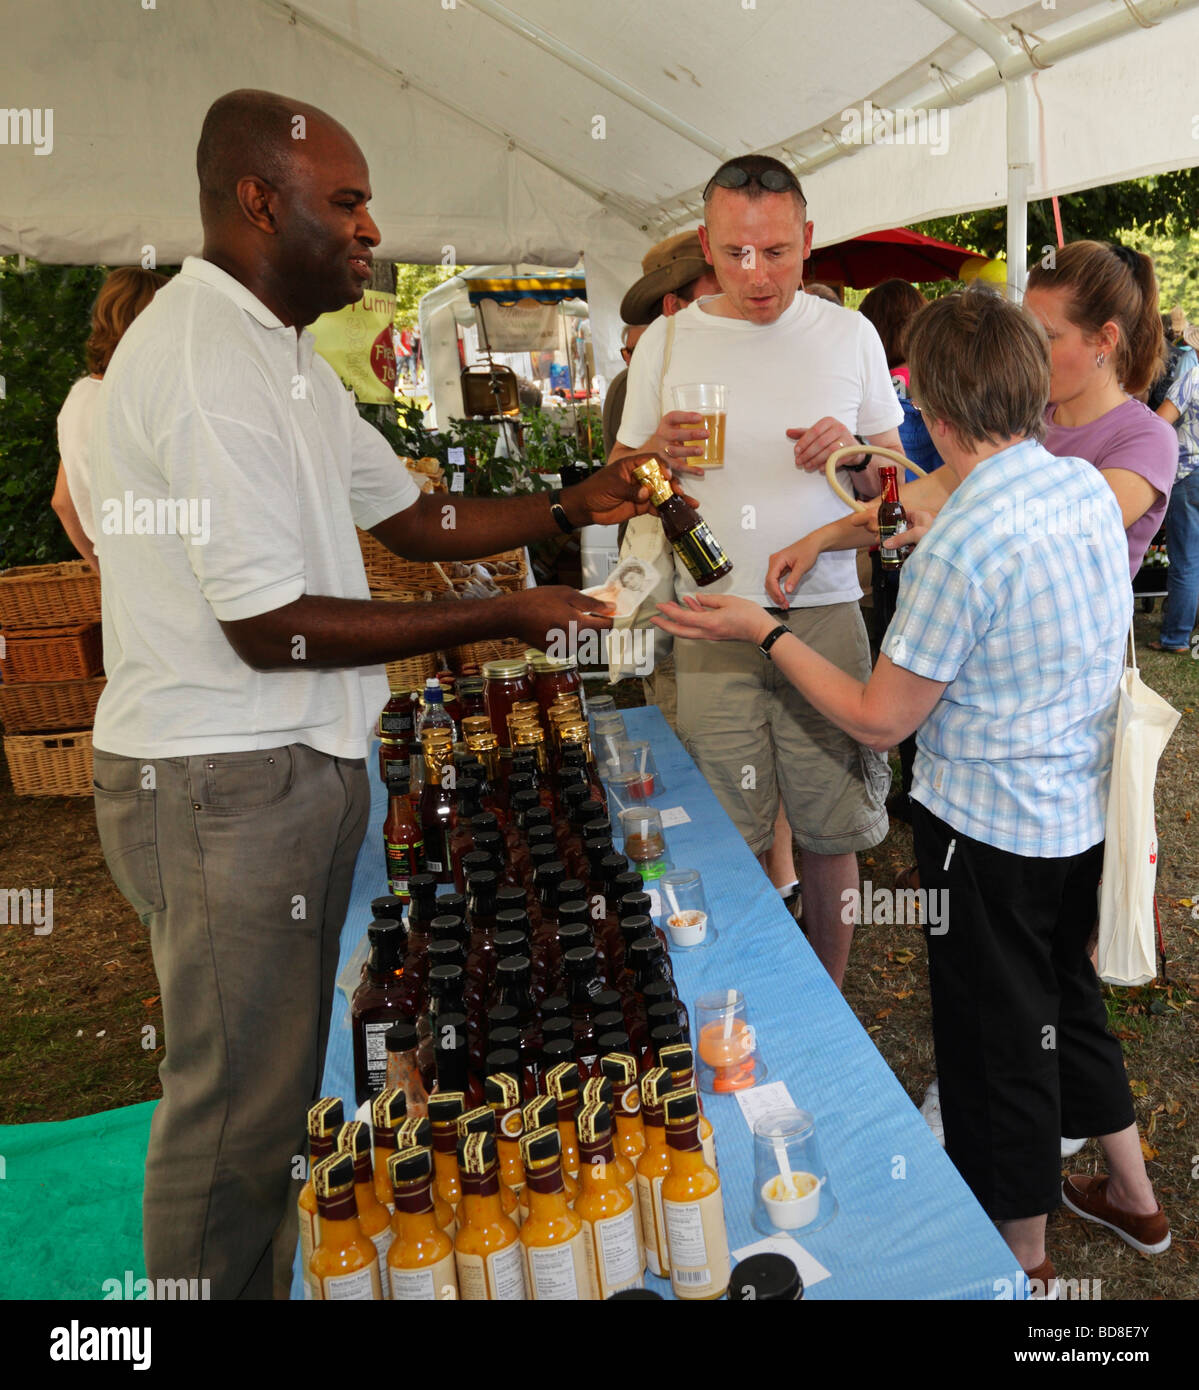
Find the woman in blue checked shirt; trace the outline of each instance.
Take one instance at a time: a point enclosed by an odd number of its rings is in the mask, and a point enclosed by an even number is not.
[[[1094,925],[1120,673],[1133,608],[1120,506],[1098,471],[1084,460],[1051,456],[1039,443],[1049,388],[1049,347],[1035,319],[993,293],[968,291],[932,303],[913,324],[907,353],[931,438],[959,484],[936,518],[912,517],[928,531],[905,565],[898,606],[877,666],[865,686],[833,667],[758,606],[744,599],[700,595],[662,607],[661,627],[677,636],[754,642],[815,707],[861,742],[883,751],[918,730],[911,816],[922,890],[942,891],[947,913],[935,930],[926,927],[935,1040],[947,1152],[1020,1261],[1036,1295],[1056,1297],[1055,1271],[1045,1249],[1046,1216],[1063,1200],[1080,1216],[1106,1226],[1143,1254],[1158,1254],[1170,1245],[1169,1227],[1145,1171],[1120,1045],[1111,1035],[1087,944]],[[1111,1176],[1060,1178],[1060,1135],[1098,1135]]]

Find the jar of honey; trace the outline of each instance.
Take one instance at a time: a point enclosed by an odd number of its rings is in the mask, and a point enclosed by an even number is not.
[[[536,698],[544,715],[548,716],[549,711],[559,697],[565,695],[580,695],[582,686],[576,658],[553,659],[543,653],[537,653],[530,659],[530,666]]]
[[[530,699],[532,692],[527,666],[523,659],[498,659],[484,663],[484,704],[493,730],[502,750],[510,750],[508,719],[516,704]]]

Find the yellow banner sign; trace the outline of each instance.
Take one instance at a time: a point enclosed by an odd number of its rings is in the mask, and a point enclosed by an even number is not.
[[[336,312],[324,314],[311,325],[317,351],[333,368],[360,401],[366,403],[391,403],[394,399],[397,371],[392,331],[396,302],[395,295],[367,288],[360,300]]]

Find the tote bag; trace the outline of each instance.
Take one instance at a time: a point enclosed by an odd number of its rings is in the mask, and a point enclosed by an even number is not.
[[[1154,812],[1154,790],[1158,761],[1181,715],[1141,680],[1130,629],[1131,659],[1121,678],[1106,825],[1105,849],[1101,883],[1098,943],[1098,971],[1100,978],[1111,985],[1134,986],[1147,983],[1157,977],[1153,905],[1157,866],[1157,843]]]
[[[652,633],[654,663],[660,663],[672,653],[673,636],[653,626],[651,621],[658,613],[658,604],[675,599],[675,570],[673,549],[666,538],[664,528],[656,512],[651,512],[628,521],[620,549],[620,560],[635,555],[656,571],[658,578],[633,615],[613,622],[614,633],[634,628],[647,629]],[[632,643],[617,637],[609,643],[609,680],[613,683],[638,673],[632,661]],[[668,409],[665,403],[665,380],[673,349],[675,322],[672,315],[667,324],[662,369],[660,404],[663,415]]]

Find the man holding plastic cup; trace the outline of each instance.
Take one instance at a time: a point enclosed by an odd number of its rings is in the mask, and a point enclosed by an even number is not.
[[[898,449],[901,415],[877,332],[861,316],[799,292],[813,233],[801,187],[785,165],[764,156],[744,156],[722,165],[705,189],[705,222],[698,235],[722,290],[649,327],[630,366],[624,415],[612,459],[645,449],[656,453],[689,479],[701,513],[733,563],[733,572],[705,590],[767,604],[766,560],[803,530],[849,513],[822,475],[827,456],[856,437]],[[722,804],[760,861],[770,852],[780,797],[801,850],[805,924],[816,953],[840,985],[853,931],[842,919],[843,892],[858,887],[856,852],[880,844],[889,829],[884,804],[890,781],[886,758],[843,733],[784,681],[761,653],[682,640],[675,646],[679,732]],[[853,557],[829,554],[811,571],[776,618],[850,676],[865,680],[871,665]],[[693,468],[712,440],[700,410],[679,410],[674,403],[675,387],[722,387],[725,394],[723,467]],[[862,458],[854,480],[863,497],[879,492],[876,469]],[[688,573],[676,563],[676,591],[684,596],[697,588]]]
[[[1132,610],[1121,510],[1109,487],[1083,459],[1050,456],[1039,442],[1049,387],[1049,345],[1039,324],[1015,305],[988,292],[969,291],[931,303],[913,320],[908,357],[926,425],[957,487],[905,564],[896,611],[869,683],[856,681],[778,628],[769,612],[745,599],[703,596],[663,607],[662,627],[678,636],[769,645],[780,674],[839,727],[880,749],[918,730],[912,797],[912,828],[922,891],[941,893],[939,917],[925,914],[934,1033],[946,1151],[1042,1295],[1054,1296],[1054,1269],[1045,1252],[1045,1216],[1063,1200],[1075,1213],[1110,1229],[1144,1255],[1162,1253],[1170,1244],[1169,1228],[1145,1171],[1120,1045],[1111,1035],[1088,944],[1095,918],[1119,685]],[[1015,529],[1002,520],[1011,494],[1031,478],[1079,525]],[[1060,1176],[1060,1135],[1098,1135],[1111,1177]]]

